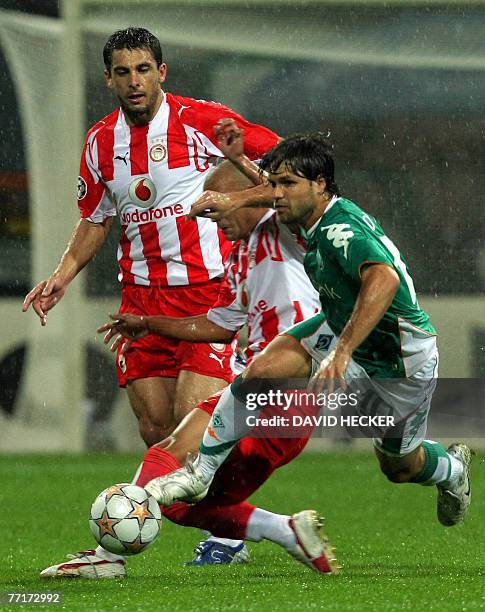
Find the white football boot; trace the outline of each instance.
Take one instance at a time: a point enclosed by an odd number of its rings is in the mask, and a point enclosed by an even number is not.
[[[437,486],[438,490],[437,511],[438,519],[443,526],[453,526],[462,522],[471,502],[470,469],[470,465],[473,453],[469,447],[462,443],[454,443],[446,450],[463,464],[463,472],[456,485],[451,488],[446,488],[439,484]]]
[[[338,574],[341,567],[336,560],[334,550],[323,530],[323,518],[319,516],[317,512],[313,510],[306,510],[295,514],[290,518],[289,525],[293,532],[296,538],[296,545],[284,547],[293,557],[313,570],[320,573],[329,574]]]
[[[166,475],[153,479],[146,484],[144,488],[156,499],[158,503],[166,507],[171,505],[178,501],[182,501],[190,503],[195,503],[203,499],[206,495],[211,484],[204,481],[195,469],[189,453],[185,466]]]
[[[97,556],[95,550],[87,550],[74,554],[67,554],[69,561],[48,567],[40,573],[40,577],[47,578],[65,578],[65,577],[94,579],[111,578],[120,578],[126,576],[125,561],[123,560],[110,561],[101,557]]]

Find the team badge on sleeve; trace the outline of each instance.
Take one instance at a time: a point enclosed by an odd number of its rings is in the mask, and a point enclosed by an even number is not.
[[[77,197],[78,201],[82,200],[87,194],[88,188],[87,189],[87,184],[85,180],[82,176],[79,176],[78,178],[77,193]]]

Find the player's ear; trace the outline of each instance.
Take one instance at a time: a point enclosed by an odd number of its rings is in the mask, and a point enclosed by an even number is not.
[[[159,80],[160,84],[164,83],[166,78],[167,72],[167,65],[164,63],[163,63],[158,67],[159,75]]]
[[[326,182],[325,178],[321,175],[319,176],[318,176],[316,181],[318,186],[318,191],[320,195],[323,195],[325,193],[326,187]]]
[[[105,69],[104,72],[104,76],[107,87],[111,89],[113,86],[112,80],[111,73],[108,69]]]

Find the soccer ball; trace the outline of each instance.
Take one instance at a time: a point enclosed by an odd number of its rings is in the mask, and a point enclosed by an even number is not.
[[[97,542],[105,549],[113,553],[124,555],[132,555],[140,553],[151,545],[159,535],[161,520],[161,512],[157,501],[146,490],[139,486],[126,483],[111,486],[100,493],[95,500],[91,508],[91,516],[89,522],[90,528]]]

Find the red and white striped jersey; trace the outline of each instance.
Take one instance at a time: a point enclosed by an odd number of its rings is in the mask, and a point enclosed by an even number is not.
[[[216,159],[224,157],[216,143],[213,128],[220,118],[233,117],[244,130],[245,152],[252,159],[258,158],[277,143],[277,136],[267,128],[250,123],[230,109],[220,104],[177,96],[167,93],[155,117],[147,126],[129,126],[121,109],[115,111],[93,126],[88,133],[82,157],[78,189],[78,204],[83,218],[98,224],[111,216],[120,215],[122,231],[118,252],[120,270],[119,279],[123,284],[174,286],[200,283],[222,275],[224,270],[221,253],[228,245],[212,221],[202,218],[187,222],[186,216],[195,200],[201,195],[206,174]]]
[[[248,242],[242,240],[234,244],[226,264],[225,276],[217,302],[208,312],[207,316],[210,321],[226,329],[234,331],[238,330],[247,323],[248,337],[246,355],[249,360],[264,349],[274,337],[296,323],[313,315],[320,310],[319,296],[304,271],[303,260],[305,253],[305,245],[284,224],[280,223],[274,211],[268,211],[252,232]]]

